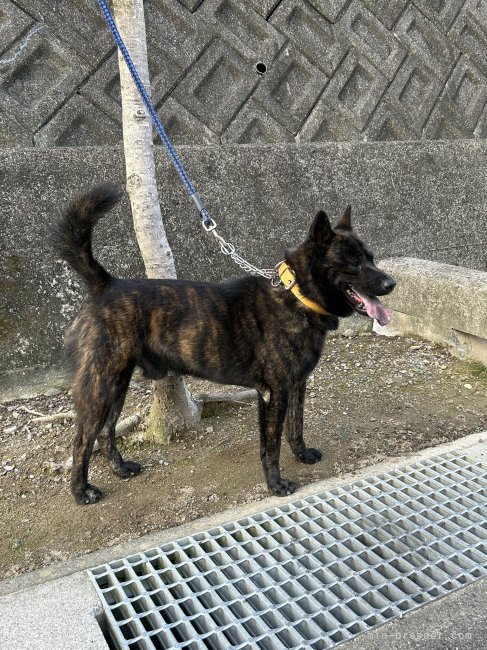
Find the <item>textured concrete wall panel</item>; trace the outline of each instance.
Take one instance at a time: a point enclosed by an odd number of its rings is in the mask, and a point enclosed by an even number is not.
[[[145,0],[152,96],[160,115],[173,121],[168,129],[180,144],[249,143],[438,139],[484,139],[487,131],[487,11],[483,0],[216,0]],[[95,2],[91,0],[3,0],[0,18],[0,147],[111,145],[121,140],[121,112],[117,60],[114,45]],[[258,75],[256,64],[265,65],[265,73]],[[179,117],[173,113],[177,106],[183,107]]]

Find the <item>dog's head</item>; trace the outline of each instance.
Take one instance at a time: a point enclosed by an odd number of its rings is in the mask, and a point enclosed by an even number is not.
[[[321,211],[315,216],[310,228],[308,238],[298,247],[288,253],[287,259],[295,269],[302,291],[306,295],[318,297],[329,312],[340,317],[350,316],[354,312],[376,319],[383,326],[391,320],[391,313],[376,297],[388,294],[395,288],[395,281],[375,266],[372,253],[352,230],[351,219],[351,210],[350,205],[333,229],[325,212]]]

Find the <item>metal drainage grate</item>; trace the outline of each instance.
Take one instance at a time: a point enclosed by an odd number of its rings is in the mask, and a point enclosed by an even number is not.
[[[282,648],[327,648],[433,600],[487,574],[487,469],[460,454],[448,454],[298,501],[92,569],[90,573],[104,604],[111,640],[116,647],[137,650],[172,648],[200,649],[257,648],[275,650]]]

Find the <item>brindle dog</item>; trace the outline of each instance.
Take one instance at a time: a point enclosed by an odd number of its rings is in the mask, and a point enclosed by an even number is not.
[[[374,265],[372,254],[352,231],[349,207],[333,230],[326,214],[321,211],[315,216],[305,241],[284,254],[301,292],[312,303],[305,304],[294,293],[272,285],[269,280],[252,276],[221,284],[171,280],[129,280],[114,278],[93,258],[91,244],[92,230],[98,220],[120,200],[121,193],[111,185],[102,185],[73,201],[53,231],[55,249],[81,277],[87,285],[88,295],[82,311],[68,332],[67,346],[74,370],[72,391],[78,419],[78,428],[74,443],[71,491],[79,504],[95,503],[103,495],[98,488],[88,483],[88,467],[95,439],[117,475],[125,478],[140,472],[140,465],[122,458],[115,444],[115,425],[121,411],[131,376],[136,365],[151,379],[162,379],[169,371],[201,377],[216,382],[254,388],[258,391],[260,430],[260,455],[268,488],[276,495],[291,494],[296,488],[295,484],[281,477],[279,463],[282,430],[299,462],[311,464],[321,460],[321,451],[306,447],[303,438],[303,406],[307,378],[319,360],[327,331],[337,329],[339,318],[358,312],[386,323],[391,315],[375,296],[391,292],[396,282]]]

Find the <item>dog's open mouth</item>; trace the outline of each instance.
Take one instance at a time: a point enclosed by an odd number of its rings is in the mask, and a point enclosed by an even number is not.
[[[371,317],[370,318],[377,320],[381,326],[387,325],[390,321],[392,317],[391,311],[384,306],[375,296],[367,296],[358,292],[352,285],[348,285],[345,290],[345,294],[349,302],[357,313]]]

